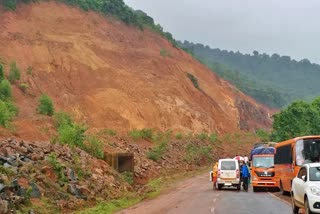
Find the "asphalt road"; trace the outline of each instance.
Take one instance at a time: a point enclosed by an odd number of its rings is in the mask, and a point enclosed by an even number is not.
[[[249,192],[239,191],[234,189],[214,190],[212,188],[212,184],[209,180],[208,172],[207,174],[194,177],[179,183],[168,192],[155,199],[144,201],[134,206],[122,211],[118,212],[118,214],[193,214],[230,214],[234,213],[239,214],[291,214],[292,212],[290,203],[286,200],[279,198],[274,194],[266,192],[262,192],[254,193],[250,187]]]

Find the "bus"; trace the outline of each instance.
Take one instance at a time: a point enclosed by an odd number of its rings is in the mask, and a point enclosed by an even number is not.
[[[320,134],[315,136],[304,136],[298,137],[277,143],[275,146],[276,151],[274,159],[275,173],[276,179],[279,184],[279,188],[283,195],[287,195],[290,193],[291,189],[292,180],[297,174],[301,166],[305,163],[318,162],[320,157]]]

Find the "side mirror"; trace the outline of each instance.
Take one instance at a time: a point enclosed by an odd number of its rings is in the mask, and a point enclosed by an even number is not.
[[[301,177],[304,182],[306,182],[307,178],[306,175],[304,175]]]

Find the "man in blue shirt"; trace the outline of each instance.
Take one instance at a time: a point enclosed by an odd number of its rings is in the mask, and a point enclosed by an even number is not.
[[[247,166],[242,160],[240,164],[242,177],[243,185],[242,185],[244,190],[247,191],[248,191],[248,185],[249,171]]]

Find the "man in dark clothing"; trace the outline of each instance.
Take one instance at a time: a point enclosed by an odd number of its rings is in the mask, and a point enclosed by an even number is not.
[[[247,165],[245,163],[241,162],[241,172],[242,176],[243,188],[245,191],[248,191],[248,185],[249,171]]]

